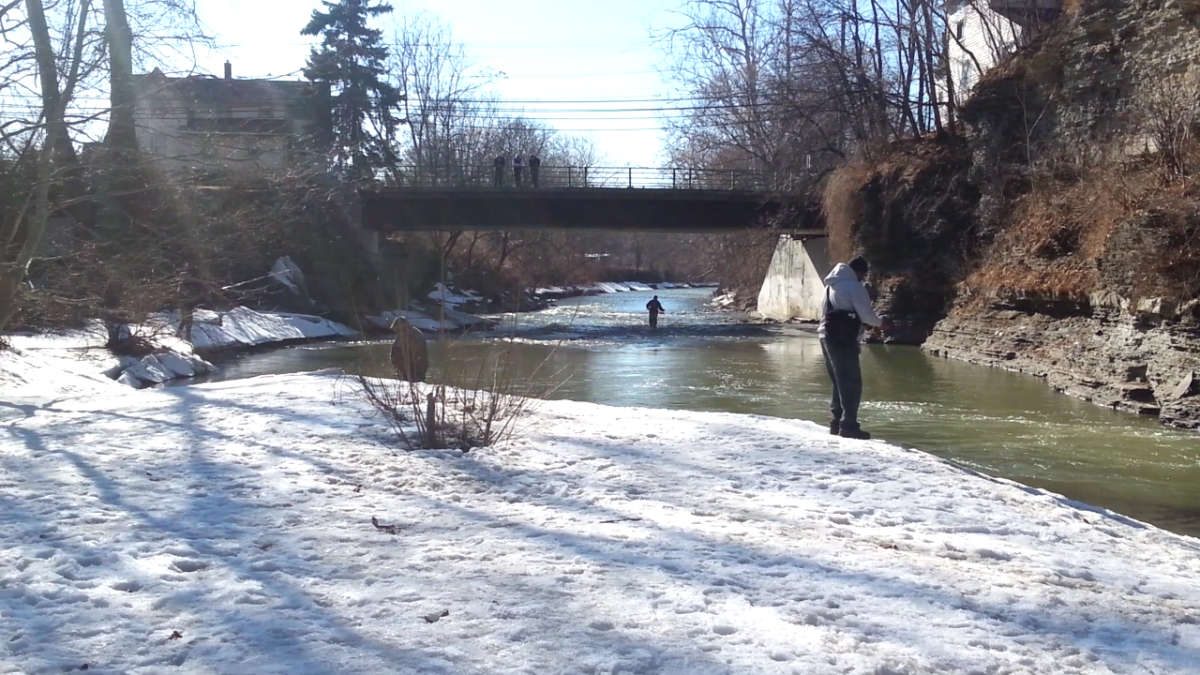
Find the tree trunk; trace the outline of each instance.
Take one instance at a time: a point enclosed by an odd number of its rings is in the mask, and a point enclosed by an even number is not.
[[[114,151],[117,158],[124,159],[137,150],[136,129],[134,115],[135,93],[133,87],[132,44],[133,38],[123,0],[103,0],[106,23],[105,34],[110,56],[110,104],[112,108],[105,142],[109,149]]]
[[[43,118],[48,130],[53,125],[64,125],[64,97],[61,93],[54,47],[50,37],[42,0],[26,0],[25,4],[35,48],[35,55],[41,91]],[[78,159],[68,135],[61,130],[57,133],[53,151],[55,160],[64,165],[74,164]],[[86,25],[88,2],[84,0],[80,8],[79,28],[82,34]],[[77,74],[78,68],[77,64],[74,70]]]
[[[497,275],[501,275],[506,261],[510,251],[510,237],[508,231],[502,231],[502,242],[500,255],[498,259],[496,267]]]
[[[42,117],[46,130],[44,143],[38,157],[34,188],[13,222],[4,224],[0,241],[0,330],[4,329],[16,312],[19,293],[28,268],[45,232],[50,212],[50,186],[56,175],[56,155],[63,162],[72,162],[75,156],[68,137],[64,120],[65,97],[59,91],[55,56],[41,0],[25,0],[42,90]],[[80,17],[82,31],[86,16],[86,3]],[[73,74],[77,74],[78,68],[73,68]]]

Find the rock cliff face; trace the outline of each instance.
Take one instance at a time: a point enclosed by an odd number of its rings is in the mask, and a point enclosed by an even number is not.
[[[842,173],[866,176],[853,189],[825,195],[831,234],[883,257],[881,289],[900,288],[925,302],[914,325],[936,315],[923,346],[932,353],[1036,375],[1065,393],[1103,405],[1162,418],[1165,423],[1200,431],[1200,166],[1200,0],[1083,0],[1079,7],[1012,60],[986,75],[961,110],[966,148],[941,165],[942,184],[954,187],[953,212],[921,210],[921,205],[939,197],[911,180],[911,190],[881,190],[876,175],[917,176],[901,167],[917,153],[902,147],[868,173],[859,168]],[[886,236],[897,230],[935,245],[920,256],[896,255]],[[837,220],[846,203],[868,204],[882,196],[884,205]],[[884,301],[901,318],[914,313],[885,292]],[[901,214],[902,227],[888,221],[888,214]]]
[[[1042,311],[1023,310],[997,302],[975,312],[957,311],[937,325],[924,347],[933,354],[1044,377],[1057,391],[1114,409],[1160,417],[1165,424],[1200,431],[1200,342],[1200,331],[1194,326],[1177,324],[1155,325],[1135,318],[1119,308],[1093,308],[1074,316],[1058,316]]]
[[[1117,409],[1158,416],[1167,424],[1200,430],[1200,392],[1193,381],[1200,369],[1200,233],[1199,184],[1181,174],[1195,151],[1185,130],[1172,139],[1163,123],[1173,118],[1194,125],[1200,98],[1200,3],[1195,0],[1149,1],[1092,0],[1064,19],[1044,39],[986,78],[962,110],[972,154],[970,180],[981,192],[975,217],[977,237],[986,242],[958,285],[959,293],[945,320],[938,323],[924,346],[932,353],[1038,375],[1064,393]]]

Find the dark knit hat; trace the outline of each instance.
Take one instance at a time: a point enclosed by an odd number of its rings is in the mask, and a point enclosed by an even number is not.
[[[852,269],[861,274],[867,274],[869,270],[869,265],[866,259],[861,256],[857,256],[848,263]]]

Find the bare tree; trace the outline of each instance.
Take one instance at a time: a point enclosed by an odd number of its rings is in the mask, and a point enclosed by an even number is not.
[[[682,9],[683,25],[662,33],[674,55],[667,75],[689,107],[681,122],[673,128],[676,158],[706,163],[743,161],[780,175],[783,183],[801,188],[811,183],[796,176],[830,166],[849,153],[870,153],[874,146],[902,137],[947,131],[952,98],[948,95],[946,14],[943,4],[910,0],[689,0]]]
[[[683,107],[688,110],[681,120],[673,121],[670,128],[676,147],[673,159],[677,162],[698,162],[710,167],[717,163],[731,167],[741,163],[743,168],[772,169],[781,163],[780,135],[773,133],[768,87],[781,43],[769,20],[770,0],[689,0],[680,11],[685,24],[661,34],[672,55],[669,77],[690,104]]]
[[[398,89],[405,93],[404,111],[409,129],[408,146],[404,155],[411,164],[411,172],[431,181],[460,179],[463,168],[472,158],[479,136],[472,127],[477,119],[484,115],[487,105],[472,98],[488,84],[488,78],[475,72],[475,64],[462,44],[455,41],[449,28],[434,15],[423,12],[413,15],[405,15],[394,24],[391,48],[391,74]]]
[[[86,0],[81,4],[73,39],[67,42],[70,54],[65,77],[59,79],[59,67],[42,0],[25,0],[25,8],[28,30],[33,43],[41,90],[41,104],[38,113],[38,125],[30,129],[25,146],[3,170],[19,179],[10,184],[11,196],[20,207],[5,210],[0,226],[0,329],[4,328],[14,315],[22,282],[46,231],[52,208],[52,187],[74,168],[77,159],[69,135],[65,117],[82,73],[83,43],[87,32],[88,16]],[[22,186],[21,177],[30,181]],[[31,172],[24,171],[31,166],[36,167]],[[5,13],[16,6],[8,5]]]
[[[104,0],[105,33],[109,51],[110,93],[111,106],[108,129],[105,141],[109,148],[121,152],[136,152],[137,146],[134,112],[135,97],[133,87],[133,36],[125,9],[124,0]]]
[[[109,214],[128,212],[125,204],[110,209],[117,201],[138,201],[137,193],[155,188],[144,172],[142,178],[122,185],[100,178],[113,163],[114,153],[79,154],[78,147],[104,132],[110,148],[120,148],[123,162],[140,170],[143,158],[139,155],[134,117],[133,69],[138,64],[193,47],[204,40],[192,0],[20,0],[0,3],[0,39],[10,48],[0,60],[0,89],[9,97],[0,116],[0,160],[5,206],[0,212],[0,330],[12,320],[23,297],[66,303],[95,316],[104,302],[93,286],[99,278],[114,277],[112,250],[122,248],[95,229],[92,202],[99,196]],[[57,246],[48,258],[41,252],[50,233]],[[45,288],[65,289],[66,295],[49,298]],[[40,286],[35,291],[29,283],[32,272]],[[162,204],[159,194],[146,200]],[[97,102],[108,95],[110,106]]]

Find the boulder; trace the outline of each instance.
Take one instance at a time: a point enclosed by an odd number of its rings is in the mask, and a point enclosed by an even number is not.
[[[1176,428],[1200,431],[1200,397],[1194,396],[1170,402],[1164,406],[1160,416],[1162,421]]]

